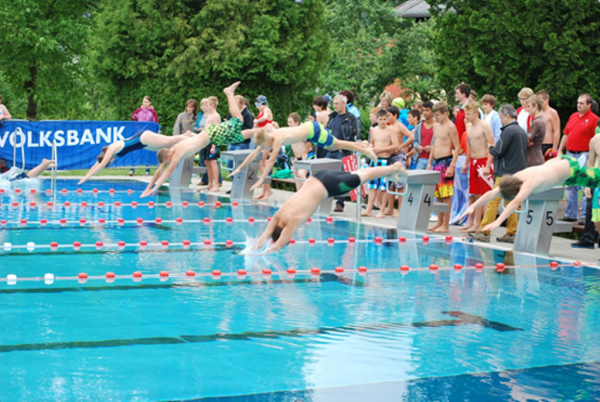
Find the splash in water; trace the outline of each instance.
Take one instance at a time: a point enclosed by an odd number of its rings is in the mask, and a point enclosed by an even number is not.
[[[260,249],[255,249],[255,246],[259,238],[254,238],[250,236],[244,231],[244,235],[246,239],[244,243],[244,249],[239,252],[239,255],[246,256],[257,256],[262,254],[268,249],[269,245],[268,242],[266,246]]]

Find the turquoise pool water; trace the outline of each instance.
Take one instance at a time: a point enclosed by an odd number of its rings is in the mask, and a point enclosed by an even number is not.
[[[275,209],[265,205],[231,205],[231,201],[193,192],[163,193],[151,200],[157,205],[131,207],[145,186],[141,183],[89,182],[78,195],[74,181],[59,181],[58,188],[69,190],[52,197],[44,193],[50,182],[35,180],[18,184],[22,190],[18,195],[8,186],[0,198],[0,263],[0,277],[16,274],[16,284],[0,281],[0,401],[171,401],[192,400],[239,401],[414,401],[596,400],[600,395],[599,275],[597,269],[563,264],[552,270],[547,259],[436,239],[425,244],[417,237],[382,228],[336,220],[329,222],[317,218],[301,227],[294,238],[298,241],[272,257],[245,257],[239,254],[248,236],[258,237]],[[113,272],[117,278],[107,284],[105,272]],[[48,272],[56,276],[51,284],[43,283]],[[508,266],[500,273],[492,267],[501,262]],[[355,271],[361,265],[369,269],[365,275]],[[307,272],[315,266],[322,270],[317,275]],[[437,264],[441,269],[430,273],[429,265]],[[293,277],[285,272],[289,267],[298,271]],[[241,268],[248,273],[243,279],[236,274]],[[78,251],[72,249],[74,241],[83,244]],[[399,270],[404,263],[410,266],[408,273]],[[87,273],[88,280],[78,279],[78,273]],[[379,244],[373,241],[377,236],[388,240]],[[463,270],[446,269],[460,263]],[[334,274],[334,268],[343,267],[344,273]],[[398,236],[407,236],[407,242],[397,242]],[[160,271],[168,272],[170,277],[158,277]],[[142,273],[134,282],[132,272]],[[472,268],[482,262],[486,269]],[[190,269],[196,276],[184,276]]]

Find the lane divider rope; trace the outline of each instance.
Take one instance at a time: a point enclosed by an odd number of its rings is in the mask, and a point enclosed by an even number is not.
[[[48,285],[58,280],[76,280],[80,283],[84,283],[90,280],[104,280],[110,284],[118,279],[132,279],[137,282],[145,278],[153,279],[158,278],[163,282],[171,278],[186,278],[191,279],[205,277],[211,277],[216,280],[229,277],[243,279],[249,276],[260,276],[268,278],[272,276],[286,276],[291,279],[296,275],[309,274],[317,277],[323,274],[329,274],[342,275],[346,273],[364,275],[371,273],[401,272],[404,276],[411,271],[427,271],[434,273],[451,270],[458,273],[464,270],[474,270],[479,273],[487,269],[492,269],[501,274],[506,268],[544,268],[548,267],[552,270],[558,270],[562,265],[554,261],[545,265],[514,265],[506,266],[500,262],[495,265],[485,266],[481,263],[464,267],[458,263],[451,267],[439,267],[433,264],[428,267],[422,267],[410,268],[406,265],[396,268],[381,268],[369,269],[364,266],[360,266],[355,269],[338,267],[332,270],[323,270],[315,266],[309,270],[297,270],[293,268],[289,268],[282,272],[273,272],[270,268],[265,268],[260,271],[248,272],[242,268],[234,272],[222,272],[218,270],[213,270],[209,273],[197,272],[190,270],[183,273],[171,273],[162,270],[159,274],[144,274],[140,271],[136,271],[129,275],[117,275],[111,271],[103,275],[90,276],[86,273],[82,272],[75,276],[56,276],[50,273],[45,274],[44,277],[29,277],[19,278],[14,274],[10,274],[5,278],[0,278],[0,282],[5,282],[9,285],[14,285],[19,281],[43,281]],[[581,266],[580,262],[574,262],[573,266]],[[562,264],[563,268],[572,264]]]
[[[151,243],[143,240],[137,243],[127,243],[123,241],[119,241],[116,243],[104,243],[100,241],[93,243],[86,244],[76,241],[71,244],[60,244],[56,241],[49,244],[37,244],[33,242],[29,242],[24,245],[14,245],[9,242],[5,242],[0,250],[9,251],[16,249],[24,249],[31,251],[38,249],[49,249],[54,251],[60,248],[71,248],[78,250],[83,248],[110,249],[140,248],[144,249],[147,247],[161,247],[165,249],[171,246],[180,246],[187,248],[194,246],[222,246],[245,245],[247,242],[233,242],[232,240],[218,241],[205,240],[201,242],[192,242],[188,240],[184,240],[181,242],[171,242],[164,240],[159,242]],[[336,243],[343,244],[366,243],[374,243],[380,245],[384,243],[393,243],[418,242],[429,243],[429,240],[425,241],[421,239],[410,239],[406,240],[374,238],[376,239],[361,239],[357,240],[352,237],[346,239],[336,240],[332,238],[325,240],[318,240],[314,239],[300,240],[290,239],[290,245],[299,244],[307,244],[309,245],[322,244],[334,245]],[[439,239],[433,239],[433,243],[442,241],[449,242],[445,239],[441,238]]]

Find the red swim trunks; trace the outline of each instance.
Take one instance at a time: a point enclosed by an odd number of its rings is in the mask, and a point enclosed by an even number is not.
[[[469,181],[469,193],[476,195],[482,195],[493,189],[494,183],[494,175],[493,164],[491,165],[490,170],[490,175],[484,176],[483,172],[487,162],[487,158],[482,158],[478,159],[472,159],[470,164]]]

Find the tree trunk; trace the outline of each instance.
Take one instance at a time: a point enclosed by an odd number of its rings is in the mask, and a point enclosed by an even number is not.
[[[36,64],[35,63],[29,68],[30,74],[30,80],[25,82],[24,88],[27,92],[28,96],[27,119],[30,120],[37,120],[37,108],[38,104],[35,98],[37,87],[37,73],[38,73]]]

